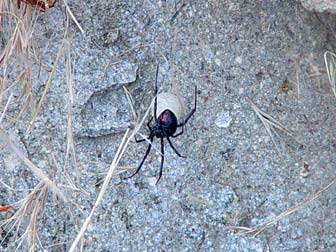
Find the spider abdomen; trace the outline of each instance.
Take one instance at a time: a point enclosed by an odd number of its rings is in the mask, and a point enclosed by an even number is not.
[[[156,116],[157,116],[156,120],[165,110],[168,110],[172,112],[175,116],[178,122],[184,115],[184,110],[180,100],[175,94],[169,93],[161,93],[157,95],[157,111]],[[154,116],[154,112],[153,110],[153,114]]]
[[[174,113],[167,109],[161,113],[158,117],[156,121],[155,128],[154,133],[155,131],[155,136],[159,138],[164,137],[168,137],[173,136],[176,131],[177,127],[178,124],[177,119]]]

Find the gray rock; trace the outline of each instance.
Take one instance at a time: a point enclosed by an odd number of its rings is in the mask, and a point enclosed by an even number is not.
[[[125,94],[122,89],[101,93],[94,93],[89,99],[83,108],[78,113],[74,115],[73,126],[73,132],[76,137],[95,137],[118,133],[122,132],[132,125],[132,113]]]
[[[271,220],[289,208],[298,205],[328,184],[335,176],[336,151],[335,130],[335,99],[326,80],[323,54],[326,48],[334,48],[334,29],[335,17],[331,16],[327,27],[297,1],[287,0],[248,1],[244,0],[210,1],[108,1],[88,0],[84,1],[68,1],[68,5],[86,33],[80,33],[70,17],[67,23],[63,0],[59,2],[46,14],[34,12],[31,58],[31,81],[25,87],[13,70],[16,66],[25,65],[21,57],[16,57],[0,71],[9,76],[1,76],[3,95],[12,91],[11,86],[16,84],[18,95],[31,84],[34,103],[29,104],[26,112],[18,119],[20,96],[15,96],[18,107],[10,107],[0,127],[7,132],[15,132],[10,137],[26,150],[27,157],[52,178],[70,201],[64,204],[50,191],[22,214],[20,228],[3,225],[15,212],[1,212],[0,222],[1,226],[1,251],[29,251],[33,240],[31,227],[36,228],[35,251],[68,251],[86,217],[94,205],[109,166],[122,139],[125,129],[132,125],[133,118],[122,87],[126,84],[133,97],[137,112],[143,113],[152,99],[156,63],[160,64],[158,83],[161,90],[168,90],[175,81],[189,111],[193,106],[194,86],[198,87],[197,110],[184,129],[184,134],[171,141],[185,158],[177,157],[165,138],[165,159],[162,179],[155,185],[161,162],[160,139],[155,139],[152,149],[139,173],[131,179],[124,179],[133,172],[127,171],[113,177],[84,235],[83,251],[228,251],[232,252],[293,251],[335,251],[336,207],[334,198],[335,184],[308,204],[271,225],[257,236],[243,231]],[[14,152],[9,156],[5,146],[0,143],[1,203],[14,205],[17,214],[22,201],[39,182],[24,164],[18,163]],[[69,51],[73,81],[74,104],[73,119],[76,155],[69,154],[67,133],[69,92],[63,55],[58,65],[53,80],[31,131],[27,135],[26,130],[44,88],[59,47],[63,45],[65,29],[71,46]],[[245,98],[250,98],[260,109],[294,132],[292,137],[278,130],[274,134],[275,142],[282,147],[278,153],[265,127]],[[139,165],[148,147],[146,142],[138,144],[130,141],[117,169],[130,169]],[[302,178],[300,174],[306,162],[312,175]],[[95,38],[101,48],[96,48],[87,34]],[[140,132],[148,137],[148,130],[145,124]],[[4,24],[11,15],[3,15]],[[12,29],[18,27],[15,17]],[[6,46],[8,39],[0,37]],[[2,114],[4,103],[2,99],[0,108]],[[26,229],[31,219],[34,225]],[[3,30],[2,36],[11,30]]]
[[[125,94],[122,88],[123,85],[136,81],[137,66],[127,61],[123,61],[109,69],[106,73],[106,78],[102,78],[102,82],[96,81],[89,75],[86,82],[84,81],[78,81],[78,85],[76,89],[76,100],[74,112],[73,129],[74,135],[78,137],[96,137],[121,132],[131,125],[131,111]],[[76,73],[79,75],[84,76],[88,74],[87,72]]]
[[[336,1],[334,0],[301,0],[302,5],[307,9],[311,11],[318,12],[325,12],[336,13]]]
[[[76,68],[74,75],[75,89],[75,106],[80,107],[84,106],[89,100],[93,96],[102,93],[118,89],[124,85],[135,81],[138,67],[137,65],[128,61],[123,61],[105,69],[103,68],[109,64],[106,60],[102,62],[98,68],[93,68],[90,64],[98,65],[98,62],[94,63],[95,62],[89,60],[90,63],[82,62],[83,66]],[[99,58],[96,58],[95,61],[103,61]],[[81,61],[77,63],[81,65]]]

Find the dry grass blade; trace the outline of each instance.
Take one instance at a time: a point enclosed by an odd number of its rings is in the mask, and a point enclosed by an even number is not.
[[[321,77],[323,70],[319,69],[319,67],[314,62],[313,54],[305,52],[303,52],[297,57],[295,65],[295,81],[290,81],[296,85],[296,97],[298,101],[299,101],[301,97],[301,82],[303,82],[302,84],[305,84],[305,80],[304,76],[306,72],[307,73],[309,78],[315,81],[315,85],[319,88],[321,87]],[[306,67],[303,70],[302,67]]]
[[[2,0],[0,2],[0,13],[4,12],[3,11],[3,9]],[[0,24],[2,24],[2,15],[0,15]],[[2,31],[2,27],[0,25],[0,31]],[[1,63],[1,59],[0,57],[0,61]]]
[[[192,201],[208,206],[214,206],[216,203],[215,202],[202,199],[191,194],[188,194],[186,198],[188,198],[186,199]]]
[[[251,228],[246,227],[242,226],[225,226],[225,229],[234,230],[241,231],[251,232]]]
[[[77,156],[76,152],[75,143],[73,135],[72,126],[73,117],[72,116],[72,109],[74,102],[73,82],[72,75],[72,68],[71,47],[71,40],[69,37],[66,44],[66,65],[65,63],[66,71],[66,78],[69,94],[69,101],[67,105],[68,107],[68,112],[67,133],[67,147],[65,156],[64,169],[66,171],[69,165],[69,160],[71,155],[72,161],[75,170],[76,178],[77,183],[79,178],[78,171]]]
[[[300,203],[294,206],[289,208],[271,220],[255,227],[251,228],[251,230],[247,232],[250,233],[254,233],[254,236],[257,236],[259,234],[269,226],[275,223],[285,217],[297,211],[316,199],[324,192],[327,190],[336,183],[336,178],[329,183],[329,184],[306,199]]]
[[[35,251],[35,247],[37,236],[37,229],[39,213],[39,210],[42,209],[45,204],[48,192],[48,188],[45,184],[41,189],[37,196],[37,201],[35,198],[35,204],[32,210],[31,216],[30,217],[30,221],[28,227],[30,231],[29,233],[28,231],[28,237],[30,245],[30,251]]]
[[[68,109],[68,115],[67,134],[67,147],[65,157],[65,163],[64,165],[65,169],[66,169],[69,163],[69,158],[71,152],[71,154],[73,163],[77,177],[78,179],[78,172],[77,157],[75,145],[72,128],[72,112],[70,106]]]
[[[327,71],[328,79],[332,90],[335,97],[336,97],[336,54],[328,51],[324,53],[324,59]]]
[[[3,143],[10,149],[16,154],[18,158],[26,164],[39,179],[40,179],[65,202],[67,202],[67,200],[63,193],[56,185],[52,180],[50,180],[48,176],[40,169],[31,162],[15,145],[10,139],[9,137],[1,127],[0,130],[0,138]]]
[[[115,170],[114,171],[112,176],[116,176],[117,175],[133,169],[138,168],[135,166],[117,166]],[[95,186],[99,186],[103,183],[105,179],[102,179],[98,180],[95,184]],[[105,175],[105,177],[107,173],[105,172],[101,173],[96,173],[94,174],[95,176],[100,175]]]
[[[1,1],[1,6],[2,10],[1,14],[2,20],[1,27],[3,44],[6,45],[1,49],[0,62],[0,68],[2,69],[4,78],[3,77],[0,93],[0,102],[1,104],[1,99],[4,94],[11,91],[11,89],[22,89],[21,93],[17,99],[19,100],[24,99],[24,105],[19,113],[18,118],[23,114],[31,101],[32,88],[31,73],[31,63],[30,56],[31,42],[34,31],[34,25],[32,22],[32,16],[31,11],[28,11],[24,8],[19,9],[17,5],[17,1],[10,1]]]
[[[183,98],[182,97],[180,87],[180,85],[178,85],[174,74],[171,73],[172,83],[172,89],[173,93],[177,96],[180,103],[181,104],[183,113],[186,114],[186,106]]]
[[[66,179],[71,186],[63,186],[70,188],[75,191],[80,191],[85,194],[87,194],[83,188],[82,188],[78,185],[79,179],[78,165],[77,160],[77,156],[75,144],[72,129],[72,115],[71,106],[69,106],[68,109],[68,114],[67,135],[67,144],[65,156],[64,167],[63,171]],[[72,162],[75,173],[75,177],[73,180],[73,176],[69,175],[68,169],[70,166],[70,156],[72,161]]]
[[[43,102],[45,98],[51,84],[52,79],[56,70],[58,63],[63,51],[63,45],[60,46],[60,47],[54,63],[51,73],[50,73],[47,81],[46,86],[43,92],[40,100],[30,122],[26,131],[28,133],[31,129],[41,109],[42,105]]]
[[[1,80],[0,91],[0,103],[2,103],[2,97],[5,92],[8,80],[11,76],[11,68],[13,68],[13,60],[19,61],[22,58],[26,59],[27,51],[23,46],[24,45],[23,41],[27,34],[26,31],[26,26],[19,16],[14,13],[5,10],[9,9],[11,8],[10,3],[8,7],[4,2],[4,7],[1,1],[1,6],[4,10],[0,14],[1,17],[8,17],[1,22],[2,34],[3,45],[5,42],[6,44],[1,50],[2,52],[0,56],[0,67],[3,73],[2,72],[3,79]],[[24,62],[25,65],[28,65],[28,62]],[[15,25],[13,28],[13,23]]]
[[[63,0],[65,6],[67,11],[68,12],[72,19],[75,23],[83,35],[85,35],[85,33],[83,29],[78,22],[71,10],[67,3],[67,0]]]
[[[140,44],[133,47],[124,51],[115,57],[111,58],[111,56],[105,53],[104,50],[101,50],[108,59],[109,57],[109,60],[105,66],[103,72],[103,76],[104,76],[110,67],[114,65],[118,64],[123,61],[122,57],[131,52],[140,48],[152,47],[152,46],[160,44],[158,43],[152,43],[150,44],[146,44],[142,45]],[[95,44],[100,50],[101,46],[96,43]],[[93,41],[95,41],[94,37],[93,39],[92,37]]]
[[[138,117],[136,112],[134,108],[134,102],[132,97],[127,88],[125,86],[123,87],[127,97],[129,103],[131,108],[134,120],[136,123],[137,126],[138,124]],[[148,138],[148,137],[142,134],[138,131],[137,130],[137,134],[141,136],[142,139],[145,139],[148,144],[152,144]],[[153,146],[152,147],[152,148],[161,154],[161,152],[157,147]],[[152,107],[153,105],[153,101],[151,105]]]
[[[109,183],[118,166],[120,160],[124,154],[130,142],[134,137],[137,133],[147,117],[150,112],[154,102],[154,98],[142,119],[139,124],[136,124],[135,128],[129,135],[130,129],[127,129],[120,144],[112,162],[110,166],[101,189],[94,205],[91,210],[89,215],[84,222],[74,241],[71,246],[69,252],[74,252],[78,244],[82,238],[92,218],[95,211],[98,207],[107,189]]]
[[[36,239],[38,239],[37,234],[37,227],[39,215],[45,204],[49,190],[48,186],[41,181],[35,188],[32,192],[23,199],[13,205],[17,206],[20,205],[15,212],[15,214],[5,221],[1,223],[1,227],[5,230],[7,234],[11,233],[15,227],[16,233],[19,233],[19,230],[22,224],[25,223],[25,218],[29,217],[28,218],[28,223],[22,235],[16,241],[18,244],[16,250],[18,250],[26,239],[27,238],[29,245],[30,251],[35,251]],[[2,242],[5,240],[3,238]],[[9,226],[12,223],[10,227]]]
[[[13,95],[12,93],[10,96],[11,97],[9,97],[4,109],[3,112],[0,117],[0,125],[5,115],[9,105],[12,99]]]
[[[137,116],[136,112],[134,108],[134,101],[130,93],[126,87],[124,85],[123,87],[124,91],[126,95],[128,102],[130,105],[133,116],[134,121],[137,122],[138,117]]]
[[[108,185],[110,181],[118,163],[122,155],[125,150],[125,145],[129,142],[126,140],[129,132],[129,128],[125,133],[121,143],[118,149],[113,161],[110,166],[109,170],[106,177],[105,178],[102,188],[100,191],[95,203],[91,210],[89,215],[84,222],[72,245],[69,251],[70,252],[74,252],[76,249],[77,245],[83,237],[84,234],[90,222],[95,211],[98,207],[106,191]]]
[[[262,111],[247,97],[246,99],[247,99],[250,104],[252,108],[255,112],[263,124],[267,131],[270,137],[278,152],[279,153],[280,153],[279,149],[274,138],[273,134],[278,135],[276,136],[280,137],[278,133],[277,133],[275,129],[278,129],[290,135],[293,133],[275,119],[269,115]]]

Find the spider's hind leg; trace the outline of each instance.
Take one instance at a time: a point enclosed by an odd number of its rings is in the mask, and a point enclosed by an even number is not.
[[[171,147],[178,156],[181,157],[185,158],[187,157],[180,154],[172,143],[169,137],[167,137],[168,142]]]
[[[184,130],[184,125],[182,125],[178,127],[181,127],[181,132],[180,132],[176,134],[171,136],[171,137],[175,138],[183,134]]]
[[[158,178],[156,182],[157,185],[160,179],[161,179],[163,170],[164,156],[164,148],[163,135],[161,138],[161,161],[160,170]]]
[[[131,178],[137,174],[140,170],[148,155],[151,149],[154,136],[152,133],[149,137],[150,144],[149,145],[146,151],[145,155],[142,160],[136,171],[130,176],[126,177],[127,179],[130,178]],[[147,140],[145,139],[140,139],[142,140],[138,140],[141,142]]]

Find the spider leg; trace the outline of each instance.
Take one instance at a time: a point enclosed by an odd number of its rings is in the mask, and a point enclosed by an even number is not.
[[[143,142],[149,140],[145,138],[141,139],[137,139],[136,135],[134,136],[136,143],[138,143]]]
[[[169,143],[169,144],[176,154],[180,157],[186,158],[187,157],[180,154],[172,143],[169,137],[167,137],[167,139]]]
[[[155,88],[155,94],[154,109],[154,115],[156,121],[157,115],[157,92],[158,94],[157,82],[159,67],[159,65],[157,65],[156,72]]]
[[[144,142],[145,141],[150,140],[148,138],[138,139],[137,139],[136,135],[134,136],[135,138],[136,143]],[[150,125],[150,124],[153,119],[153,117],[151,117],[151,119],[147,122],[147,126],[149,129],[151,133],[153,130],[151,126]]]
[[[162,176],[163,167],[164,159],[164,147],[163,136],[161,136],[161,161],[160,170],[158,178],[156,182],[156,186],[157,184],[161,178]]]
[[[152,123],[153,117],[151,117],[151,118],[147,123],[147,127],[148,127],[150,131],[152,131],[152,127],[150,125],[151,121]]]
[[[149,145],[145,154],[145,155],[137,169],[131,176],[125,177],[128,178],[126,179],[131,178],[137,174],[140,170],[148,155],[151,149],[154,136],[151,132],[151,135],[149,137],[150,144]],[[144,138],[143,140],[145,140]]]
[[[177,138],[175,137],[182,135],[183,133],[184,128],[183,125],[179,127],[181,127],[181,132],[177,133],[177,134],[172,136],[173,138]]]
[[[184,120],[184,121],[177,125],[177,127],[180,127],[185,125],[194,113],[196,111],[197,101],[197,86],[195,86],[195,96],[194,103],[194,107],[187,116]]]

